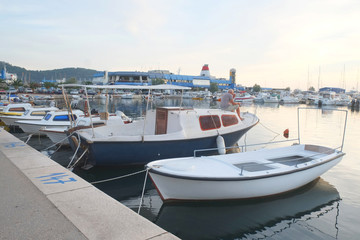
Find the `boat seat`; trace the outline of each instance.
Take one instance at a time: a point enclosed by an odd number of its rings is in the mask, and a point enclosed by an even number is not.
[[[233,165],[242,170],[244,170],[250,172],[264,171],[268,170],[272,170],[274,168],[269,166],[268,165],[256,162],[244,162],[246,163],[235,164]]]
[[[293,156],[289,156],[276,158],[266,159],[275,163],[283,164],[289,166],[293,166],[304,163],[308,162],[313,160],[315,158],[309,157],[308,157],[300,155],[291,155]]]

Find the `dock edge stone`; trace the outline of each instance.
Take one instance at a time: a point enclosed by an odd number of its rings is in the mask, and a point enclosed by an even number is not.
[[[161,228],[150,221],[139,215],[116,200],[112,198],[81,178],[23,142],[4,130],[0,128],[0,150],[49,200],[61,213],[89,239],[153,239],[157,240],[180,239]]]

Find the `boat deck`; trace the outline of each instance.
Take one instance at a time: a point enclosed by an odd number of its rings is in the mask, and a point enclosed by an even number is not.
[[[274,149],[266,149],[255,151],[231,154],[201,157],[197,158],[182,158],[159,161],[159,163],[154,163],[151,167],[167,174],[189,177],[210,178],[228,178],[251,177],[256,177],[282,173],[310,167],[332,158],[336,156],[339,152],[335,152],[333,149],[311,145],[297,145],[293,146]]]

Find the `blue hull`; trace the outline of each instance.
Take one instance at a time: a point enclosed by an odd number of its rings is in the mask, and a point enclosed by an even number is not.
[[[154,142],[96,142],[88,144],[84,139],[80,141],[84,144],[83,149],[88,148],[89,152],[87,162],[88,164],[100,166],[115,166],[138,165],[143,165],[155,160],[178,157],[186,157],[194,155],[194,150],[214,148],[217,148],[216,140],[217,136],[210,137],[194,139]],[[222,135],[225,141],[227,147],[235,145],[238,141],[252,126],[245,129],[227,134]]]

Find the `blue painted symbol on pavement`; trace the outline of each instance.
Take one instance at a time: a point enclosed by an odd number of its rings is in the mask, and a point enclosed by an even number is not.
[[[23,142],[11,142],[3,144],[5,148],[9,148],[22,147],[27,145]]]
[[[68,174],[64,173],[55,173],[51,174],[38,177],[35,178],[46,178],[41,180],[39,180],[43,182],[43,184],[55,184],[59,183],[63,184],[69,182],[76,182],[77,180],[71,177],[70,177],[66,179],[62,179],[69,176]]]

